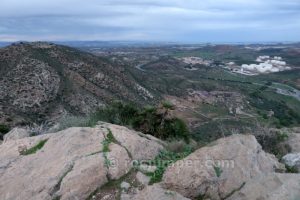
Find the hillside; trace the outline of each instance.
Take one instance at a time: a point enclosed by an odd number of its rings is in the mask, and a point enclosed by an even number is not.
[[[174,105],[173,115],[185,121],[196,140],[205,141],[211,141],[234,132],[239,133],[260,132],[263,126],[275,128],[299,126],[300,121],[299,86],[299,77],[300,69],[293,65],[293,69],[276,73],[262,74],[255,76],[248,76],[237,74],[220,66],[220,60],[236,62],[241,59],[248,63],[253,63],[258,55],[280,56],[290,64],[293,60],[289,59],[285,51],[275,53],[259,52],[237,46],[229,47],[225,46],[205,47],[193,50],[179,49],[169,47],[153,48],[115,48],[103,49],[103,55],[93,51],[85,52],[69,47],[40,42],[36,43],[19,43],[0,49],[0,125],[18,126],[34,122],[39,125],[47,121],[57,122],[58,118],[67,114],[82,116],[93,113],[101,106],[110,104],[115,100],[134,103],[137,108],[143,105],[156,105],[163,100],[167,101]],[[210,53],[212,57],[195,57],[194,53],[205,53]],[[224,58],[229,51],[231,56],[229,60]],[[8,132],[7,127],[3,127],[3,133]],[[164,55],[169,52],[168,56]],[[115,123],[119,123],[117,119]]]
[[[19,43],[0,49],[0,124],[7,124],[12,126],[34,122],[40,123],[46,120],[52,120],[57,118],[64,114],[69,113],[77,115],[87,114],[93,111],[100,106],[115,100],[133,101],[140,104],[155,101],[155,97],[148,90],[138,83],[127,72],[125,68],[117,65],[113,65],[106,59],[68,47],[47,43],[37,42],[35,43]]]
[[[165,99],[175,105],[175,112],[178,117],[186,121],[192,131],[198,140],[212,141],[224,135],[229,135],[233,132],[240,133],[245,133],[261,131],[261,127],[274,127],[278,128],[285,127],[299,126],[300,120],[299,88],[298,88],[300,73],[300,69],[295,66],[290,70],[280,72],[250,76],[236,74],[219,66],[218,62],[219,56],[222,57],[220,51],[224,48],[225,54],[229,48],[221,47],[216,47],[210,51],[214,58],[197,57],[199,62],[195,64],[184,63],[193,57],[194,51],[200,53],[205,50],[195,50],[191,52],[186,50],[182,50],[182,54],[187,54],[186,57],[162,56],[157,55],[158,58],[151,59],[148,63],[134,67],[128,68],[136,79],[144,82],[151,90],[163,95]],[[239,48],[232,50],[232,57],[236,56],[238,61],[240,59],[247,60],[250,64],[252,61],[240,55]],[[282,56],[290,64],[291,62],[285,54],[270,54],[270,56]],[[245,50],[243,55],[246,55],[246,51],[255,54],[261,54],[255,51]],[[124,53],[124,58],[130,57]],[[124,59],[120,55],[120,61]],[[254,54],[253,59],[257,58]]]

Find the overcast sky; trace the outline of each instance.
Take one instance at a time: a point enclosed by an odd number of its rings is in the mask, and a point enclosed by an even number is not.
[[[248,42],[271,41],[300,41],[300,0],[0,0],[0,41],[10,41],[27,40],[31,41],[42,40],[58,41],[91,40],[116,40],[186,42]]]

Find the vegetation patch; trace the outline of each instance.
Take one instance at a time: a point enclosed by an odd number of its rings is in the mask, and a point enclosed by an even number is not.
[[[298,171],[297,167],[293,166],[294,167],[291,167],[287,165],[285,165],[286,171],[288,173],[299,173],[299,169]]]
[[[108,133],[102,143],[103,144],[103,148],[102,151],[105,152],[110,152],[109,146],[113,141],[115,144],[116,140],[113,135],[110,129],[106,129],[108,130]]]
[[[183,159],[193,152],[192,148],[189,146],[187,146],[183,152],[177,153],[169,151],[162,151],[156,158],[149,162],[149,164],[154,165],[158,168],[152,173],[148,173],[147,175],[151,177],[150,182],[149,184],[153,184],[159,182],[161,182],[163,175],[168,166],[169,166],[179,160],[181,160]]]
[[[183,139],[188,142],[190,134],[187,126],[184,121],[178,118],[171,115],[170,112],[174,107],[173,105],[168,102],[162,102],[158,107],[147,106],[143,108],[138,108],[138,106],[133,104],[127,104],[120,102],[115,102],[110,105],[104,108],[100,108],[94,113],[87,117],[71,117],[63,119],[60,123],[59,131],[65,129],[69,127],[92,127],[96,125],[100,121],[116,124],[124,126],[128,126],[132,128],[145,134],[149,134],[161,139]]]
[[[152,135],[158,138],[166,140],[166,139],[175,138],[181,139],[182,138],[187,141],[189,140],[189,131],[185,123],[181,119],[171,116],[170,112],[174,106],[167,102],[163,102],[163,103],[156,107],[149,106],[139,109],[138,110],[138,106],[131,104],[124,104],[120,102],[116,102],[107,107],[99,109],[98,111],[91,116],[89,124],[95,124],[99,121],[104,121],[110,123],[131,127],[136,130],[148,134]]]
[[[268,92],[265,92],[260,89],[252,93],[250,93],[250,104],[254,107],[258,109],[259,113],[263,113],[261,117],[266,118],[268,117],[265,115],[265,111],[266,112],[272,111],[274,114],[273,118],[277,119],[274,124],[277,128],[286,127],[288,127],[294,125],[298,125],[300,122],[300,115],[287,105],[287,101],[279,101],[271,99],[268,98]]]
[[[29,149],[26,150],[20,153],[22,155],[28,155],[36,153],[38,150],[42,149],[44,145],[45,145],[48,140],[49,139],[44,139],[46,140],[42,140],[37,144]]]
[[[274,131],[276,132],[264,133],[261,134],[256,136],[257,141],[259,142],[264,150],[265,151],[269,153],[273,154],[279,159],[283,158],[281,157],[283,156],[289,153],[290,153],[291,149],[289,145],[284,143],[288,138],[288,137],[287,133],[278,131]]]
[[[108,130],[108,133],[102,143],[103,147],[102,151],[103,153],[104,160],[104,164],[108,169],[111,165],[111,161],[108,159],[107,155],[107,152],[110,152],[109,146],[112,142],[116,142],[116,140],[113,135],[110,129],[106,129]]]
[[[52,199],[53,200],[60,200],[62,198],[59,196],[57,196]]]
[[[214,166],[214,170],[217,177],[220,177],[223,171],[222,170],[219,166]]]
[[[107,169],[108,168],[111,166],[111,162],[108,158],[107,156],[107,152],[103,152],[104,161],[104,165]]]
[[[193,136],[195,140],[204,144],[208,144],[211,142],[223,137],[226,137],[236,133],[241,134],[243,134],[251,132],[255,132],[257,128],[256,120],[252,118],[244,118],[246,119],[239,118],[241,119],[238,118],[234,119],[220,119],[208,122],[196,128],[194,132]]]
[[[55,131],[55,132],[59,131],[64,130],[71,127],[89,127],[91,126],[89,117],[70,116],[69,116],[67,116],[63,118],[59,121],[59,127],[53,131]]]
[[[3,140],[3,136],[10,131],[10,128],[8,126],[4,124],[0,124],[0,140]]]
[[[200,194],[200,195],[196,197],[196,200],[201,200],[210,199],[204,194]]]

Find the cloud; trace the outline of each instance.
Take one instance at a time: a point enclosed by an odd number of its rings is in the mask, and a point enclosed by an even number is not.
[[[17,0],[1,0],[0,13],[0,40],[91,40],[143,40],[195,42],[209,42],[222,41],[226,42],[245,41],[282,41],[291,40],[295,41],[300,39],[300,0],[275,1],[271,0],[254,0],[250,1],[240,0],[129,0],[55,0],[48,1],[34,0],[21,1]]]

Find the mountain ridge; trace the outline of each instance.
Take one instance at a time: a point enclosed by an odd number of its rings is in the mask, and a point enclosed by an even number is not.
[[[45,42],[25,43],[21,42],[0,49],[0,111],[1,115],[0,120],[1,123],[16,125],[31,122],[41,122],[47,120],[51,120],[67,113],[78,114],[88,114],[99,107],[116,100],[129,101],[142,104],[147,100],[147,102],[155,101],[156,97],[151,94],[151,92],[139,83],[128,73],[124,67],[112,64],[107,60],[79,50],[68,47]]]

